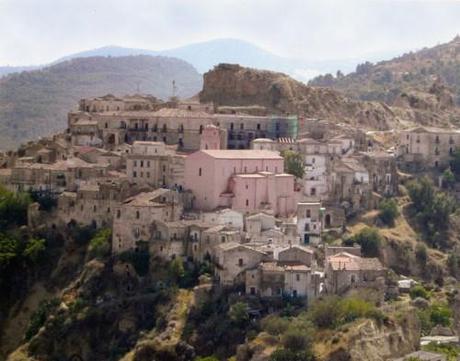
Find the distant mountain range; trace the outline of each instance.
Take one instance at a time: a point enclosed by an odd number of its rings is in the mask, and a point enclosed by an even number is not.
[[[198,93],[202,87],[202,77],[193,66],[182,60],[170,57],[138,55],[139,56],[93,57],[64,60],[54,65],[37,70],[11,74],[0,78],[0,149],[4,150],[16,148],[21,143],[60,131],[67,127],[67,112],[75,107],[81,98],[104,95],[110,93],[121,96],[138,92],[150,94],[165,100],[173,95],[172,82],[175,81],[178,96],[184,98],[190,97]]]
[[[309,61],[276,55],[251,43],[236,39],[216,39],[211,41],[201,42],[166,50],[155,50],[128,48],[116,46],[108,46],[68,55],[53,62],[55,64],[66,60],[84,57],[103,56],[117,57],[121,56],[138,55],[165,56],[178,58],[186,61],[194,66],[200,73],[204,73],[220,63],[233,63],[254,68],[271,70],[286,73],[300,81],[307,81],[315,76],[340,69],[344,74],[353,71],[361,59],[349,59],[327,60]],[[39,66],[18,67],[10,66],[0,67],[0,76],[16,72],[39,69],[47,65]],[[384,59],[391,54],[375,54],[371,57],[364,60]],[[395,52],[392,56],[398,55]]]

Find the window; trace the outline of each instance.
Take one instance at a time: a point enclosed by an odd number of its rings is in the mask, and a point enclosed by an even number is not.
[[[244,125],[242,122],[240,125],[240,129],[243,130],[244,130]]]
[[[221,239],[221,243],[225,243],[225,236],[222,236]]]
[[[250,206],[249,205],[249,201],[250,200],[246,199],[246,207]]]
[[[105,126],[105,128],[108,128],[108,123],[106,121]]]
[[[147,161],[147,167],[150,167],[151,163],[150,165],[150,161]],[[156,152],[156,149],[155,150]]]
[[[144,165],[144,163],[141,159],[140,163],[140,167],[143,167]]]
[[[166,173],[166,165],[163,165],[162,169],[164,173],[165,171]]]
[[[137,167],[137,162],[138,161],[134,160],[133,165],[135,167]]]
[[[199,134],[202,134],[203,130],[203,125],[200,125],[199,130]]]
[[[241,257],[238,261],[239,268],[240,267],[244,266],[243,265],[243,260]]]
[[[306,216],[307,218],[311,218],[311,211],[312,210],[308,209],[306,211]]]
[[[316,194],[316,188],[311,188],[310,193],[311,196],[315,196]]]
[[[139,219],[140,217],[140,212],[138,211],[136,211],[136,219]]]
[[[199,176],[202,176],[202,168],[199,168],[198,173]]]
[[[107,213],[110,213],[111,211],[110,207],[107,208]]]
[[[245,165],[244,169],[244,173],[247,173],[247,167]]]
[[[257,130],[260,130],[261,128],[261,126],[258,122],[257,126]]]
[[[233,130],[234,128],[234,123],[230,123],[230,130]]]
[[[146,172],[147,179],[148,178],[150,178],[150,172]]]
[[[137,172],[135,171],[133,171],[133,178],[136,178],[137,176]]]
[[[300,281],[300,274],[296,274],[296,281]]]
[[[95,204],[93,207],[93,211],[96,212],[97,211],[97,207]]]
[[[121,211],[119,210],[117,210],[117,218],[119,219],[121,216]]]

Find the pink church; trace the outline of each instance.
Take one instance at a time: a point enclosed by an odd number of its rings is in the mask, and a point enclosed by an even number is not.
[[[275,214],[285,216],[295,212],[298,194],[294,188],[294,176],[284,173],[284,160],[278,153],[266,150],[208,150],[198,151],[188,156],[185,163],[185,188],[191,190],[194,195],[194,208],[205,211],[210,211],[220,207],[230,207],[238,211],[249,212],[264,209],[272,209]]]

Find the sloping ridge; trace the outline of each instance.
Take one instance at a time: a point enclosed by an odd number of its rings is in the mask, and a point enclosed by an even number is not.
[[[349,99],[333,89],[311,87],[297,81],[282,73],[247,68],[231,64],[220,64],[205,74],[203,89],[200,93],[200,101],[205,102],[213,101],[216,105],[227,106],[241,106],[258,105],[266,107],[270,112],[283,114],[287,113],[300,115],[309,118],[319,118],[328,119],[338,123],[342,122],[373,129],[389,129],[398,125],[399,119],[389,107],[382,103],[374,102],[365,102]]]

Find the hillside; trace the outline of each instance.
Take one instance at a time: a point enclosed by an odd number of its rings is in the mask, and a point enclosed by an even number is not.
[[[123,95],[136,92],[139,84],[140,92],[151,94],[162,99],[166,99],[172,95],[172,81],[175,80],[179,97],[189,97],[197,93],[201,88],[202,81],[201,76],[193,66],[181,60],[167,57],[133,56],[116,58],[102,57],[81,58],[63,62],[40,70],[12,74],[0,79],[0,149],[8,149],[16,147],[22,142],[65,129],[67,120],[66,114],[70,109],[74,108],[80,98],[110,93],[117,95]]]
[[[374,64],[367,62],[357,66],[356,71],[345,76],[339,73],[335,76],[328,74],[316,78],[309,82],[309,85],[330,87],[339,90],[356,99],[384,101],[391,105],[406,106],[437,110],[444,110],[454,104],[460,105],[460,35],[450,42],[430,48],[425,48],[419,51],[408,53],[388,61],[384,61]],[[433,84],[440,83],[448,87],[443,90],[442,97],[437,93],[437,89],[433,89]]]
[[[204,75],[204,83],[200,98],[202,102],[213,101],[216,105],[239,106],[260,105],[276,113],[293,113],[309,118],[317,118],[328,119],[337,123],[344,123],[369,129],[377,129],[384,130],[396,127],[410,126],[416,124],[447,125],[451,119],[443,114],[429,110],[409,108],[391,107],[382,102],[372,101],[364,101],[350,98],[335,90],[324,87],[312,87],[297,81],[282,73],[245,68],[238,65],[220,64]]]

